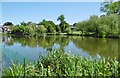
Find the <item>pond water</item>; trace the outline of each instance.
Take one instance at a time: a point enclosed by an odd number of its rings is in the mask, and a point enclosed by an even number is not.
[[[91,56],[96,59],[99,58],[99,55],[106,58],[110,57],[111,58],[118,58],[118,41],[120,40],[116,39],[109,39],[95,38],[89,37],[71,36],[48,36],[36,38],[32,37],[34,38],[17,37],[5,36],[1,36],[0,38],[2,42],[2,44],[0,45],[2,48],[2,53],[3,65],[6,66],[10,65],[12,59],[13,62],[18,62],[22,63],[24,58],[25,58],[27,62],[32,62],[38,58],[40,54],[41,55],[47,55],[47,51],[49,50],[53,50],[61,47],[65,49],[63,50],[70,52],[70,54],[75,55],[79,55],[86,58],[90,56]]]

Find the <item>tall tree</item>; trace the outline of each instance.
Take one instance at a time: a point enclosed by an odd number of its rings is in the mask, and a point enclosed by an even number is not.
[[[120,1],[115,2],[111,1],[107,1],[109,2],[103,2],[101,5],[100,11],[103,12],[105,12],[107,15],[112,14],[119,14],[119,7]]]
[[[48,21],[44,19],[43,18],[42,22],[41,22],[37,25],[41,25],[45,26],[46,29],[47,27],[47,32],[50,32],[51,33],[56,31],[56,27],[53,21]]]
[[[60,21],[60,24],[59,25],[61,29],[61,32],[65,32],[66,28],[69,28],[69,24],[65,21],[65,19],[64,15],[60,15],[57,19],[57,21]]]
[[[60,22],[64,22],[65,18],[64,15],[60,15],[57,19],[58,22],[60,19]]]
[[[20,21],[20,25],[27,26],[27,22],[26,24],[23,20],[21,23]]]
[[[12,22],[6,22],[2,25],[4,26],[8,26],[13,25]]]

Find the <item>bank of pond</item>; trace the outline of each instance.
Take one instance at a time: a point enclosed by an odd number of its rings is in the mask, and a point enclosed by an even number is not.
[[[62,49],[57,49],[59,50],[50,51],[49,50],[48,55],[44,56],[41,55],[37,60],[32,63],[28,63],[26,64],[25,58],[23,62],[23,63],[19,64],[21,63],[13,63],[11,67],[7,68],[5,68],[3,72],[3,76],[49,76],[47,77],[52,76],[107,76],[116,77],[120,76],[119,70],[120,68],[120,62],[119,64],[118,59],[114,59],[98,57],[100,58],[96,60],[97,59],[92,59],[92,57],[86,58],[84,58],[78,55],[76,56],[70,55],[69,52],[64,52],[64,50]]]
[[[101,38],[120,38],[119,34],[113,35],[98,35],[100,34],[96,35],[95,33],[82,33],[82,31],[72,31],[74,32],[64,33],[49,33],[35,34],[28,34],[30,35],[26,34],[21,34],[17,33],[19,34],[15,33],[8,33],[8,35],[20,36],[33,37],[38,37],[50,35],[53,36],[54,35],[59,36],[63,35],[64,36],[75,36],[88,37]]]

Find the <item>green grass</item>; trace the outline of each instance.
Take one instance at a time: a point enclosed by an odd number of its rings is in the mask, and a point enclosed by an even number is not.
[[[109,59],[102,58],[99,60],[90,60],[86,58],[84,58],[80,56],[73,56],[71,55],[67,52],[65,52],[61,49],[57,50],[54,51],[50,52],[49,52],[47,56],[40,56],[40,58],[33,63],[28,64],[22,63],[24,64],[14,64],[13,62],[13,65],[11,67],[4,69],[3,74],[3,76],[120,76],[120,72],[119,74],[118,70],[120,67],[120,65],[116,59],[111,59],[107,58]]]
[[[81,35],[83,33],[80,31],[71,31],[73,32],[65,33],[45,33],[48,35]]]
[[[74,31],[71,33],[76,34],[82,34],[82,32],[80,31]]]

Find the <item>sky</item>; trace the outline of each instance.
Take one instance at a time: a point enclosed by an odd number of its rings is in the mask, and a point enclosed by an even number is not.
[[[110,1],[110,0],[1,0],[4,2],[97,2]],[[117,0],[111,0],[113,1],[119,1]]]
[[[18,24],[23,21],[27,22],[31,21],[32,22],[38,23],[44,19],[48,20],[52,20],[53,21],[57,24],[60,22],[58,20],[57,22],[58,15],[59,17],[62,13],[65,17],[65,20],[69,23],[71,24],[85,20],[86,20],[92,15],[99,15],[101,14],[100,10],[101,2],[2,2],[2,24],[9,21],[10,22],[12,22],[14,24]]]
[[[2,18],[2,3],[0,1],[0,24],[1,26]]]

